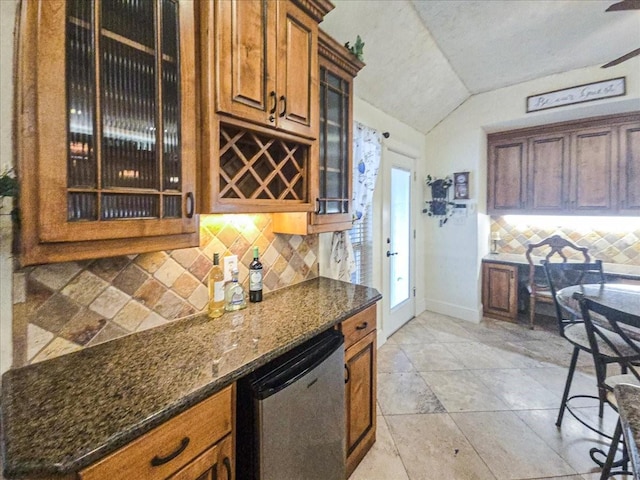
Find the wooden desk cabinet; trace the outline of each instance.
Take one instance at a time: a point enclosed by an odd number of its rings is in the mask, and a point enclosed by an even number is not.
[[[486,261],[482,263],[482,288],[483,310],[484,315],[489,317],[511,321],[516,321],[518,313],[518,267],[515,265],[510,265],[499,263],[495,263]]]
[[[235,467],[233,432],[235,421],[235,385],[231,385],[166,422],[108,456],[83,470],[79,474],[80,480],[130,480],[134,478],[143,478],[147,480],[189,480],[204,479],[233,480]]]
[[[374,443],[376,438],[376,357],[377,334],[376,325],[376,304],[344,321],[339,327],[345,337],[345,382],[347,452],[347,479]]]

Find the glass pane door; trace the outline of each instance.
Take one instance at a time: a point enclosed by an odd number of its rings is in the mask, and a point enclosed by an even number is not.
[[[411,172],[397,167],[392,167],[391,171],[390,212],[390,241],[388,246],[390,263],[390,308],[394,308],[410,298],[410,209],[411,187]]]

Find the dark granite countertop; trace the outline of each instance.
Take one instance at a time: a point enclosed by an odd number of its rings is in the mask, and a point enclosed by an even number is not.
[[[2,452],[6,477],[12,478],[26,476],[33,477],[74,472],[115,450],[288,350],[373,304],[382,297],[376,289],[324,278],[317,278],[264,295],[263,302],[251,305],[246,309],[213,319],[201,314],[46,361],[6,372],[2,378]]]
[[[640,266],[636,265],[621,264],[607,263],[603,263],[603,270],[605,274],[617,277],[621,279],[638,280],[640,281]],[[486,262],[491,262],[518,265],[528,265],[528,262],[524,254],[514,254],[498,253],[485,255],[482,260]],[[535,263],[539,264],[544,257],[533,257]]]
[[[624,384],[614,386],[615,395],[618,405],[621,423],[625,433],[625,437],[628,441],[627,448],[633,468],[637,469],[640,468],[640,454],[638,449],[640,445],[640,387]]]

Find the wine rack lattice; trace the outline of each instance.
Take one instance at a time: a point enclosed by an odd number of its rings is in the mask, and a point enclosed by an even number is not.
[[[309,146],[261,134],[230,125],[220,124],[220,161],[219,194],[220,198],[270,200],[305,201],[307,195],[305,178],[308,166]]]

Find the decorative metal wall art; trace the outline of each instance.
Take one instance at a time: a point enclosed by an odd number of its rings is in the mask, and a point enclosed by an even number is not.
[[[422,211],[430,216],[438,218],[440,227],[447,223],[448,219],[453,213],[453,208],[455,204],[449,200],[449,189],[453,184],[453,179],[449,176],[440,179],[432,177],[429,174],[426,179],[426,185],[430,187],[432,200],[426,201],[427,207]]]

